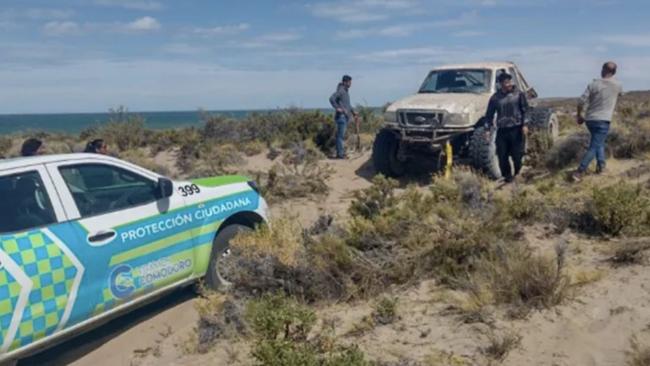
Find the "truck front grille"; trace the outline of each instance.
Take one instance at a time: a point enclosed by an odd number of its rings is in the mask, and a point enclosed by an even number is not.
[[[422,127],[426,128],[429,127],[438,128],[443,126],[444,118],[444,113],[440,112],[422,111],[399,111],[399,121],[401,125],[408,127]]]

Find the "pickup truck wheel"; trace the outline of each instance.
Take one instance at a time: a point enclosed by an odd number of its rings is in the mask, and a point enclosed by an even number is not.
[[[213,241],[212,251],[208,268],[205,278],[206,285],[211,289],[217,291],[226,291],[231,285],[228,274],[232,269],[233,264],[230,249],[230,241],[238,234],[244,232],[248,232],[252,230],[250,227],[238,224],[232,224],[220,230]]]
[[[484,126],[476,127],[470,139],[470,146],[469,148],[471,160],[474,167],[482,172],[492,179],[497,179],[501,177],[501,173],[499,167],[495,141],[496,134],[495,129],[488,129]]]
[[[405,163],[399,161],[397,156],[399,147],[399,140],[392,131],[383,129],[376,136],[373,146],[372,158],[374,166],[377,172],[388,177],[399,177],[405,175]]]
[[[552,108],[532,108],[530,117],[531,121],[530,123],[533,131],[545,133],[551,144],[553,144],[559,139],[559,120],[557,115]]]

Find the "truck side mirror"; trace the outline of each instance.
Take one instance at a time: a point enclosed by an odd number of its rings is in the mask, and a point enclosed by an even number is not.
[[[167,198],[172,196],[174,188],[173,183],[170,179],[162,177],[158,179],[156,190],[156,195],[158,199],[162,199]]]
[[[531,88],[528,89],[527,93],[527,97],[530,99],[534,99],[538,97],[538,95],[535,89],[531,87]]]

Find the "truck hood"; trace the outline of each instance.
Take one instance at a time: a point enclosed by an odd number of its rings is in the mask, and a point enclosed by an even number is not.
[[[485,113],[491,94],[484,94],[454,93],[423,93],[409,96],[393,103],[388,107],[387,112],[395,112],[400,109],[442,110],[452,113],[466,114],[471,116],[475,123],[478,119],[475,116],[481,116]]]

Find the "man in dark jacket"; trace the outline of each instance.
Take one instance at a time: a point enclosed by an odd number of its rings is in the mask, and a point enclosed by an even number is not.
[[[329,100],[332,107],[336,110],[335,121],[337,126],[336,141],[336,151],[338,159],[345,159],[346,157],[344,144],[346,128],[351,119],[356,118],[356,114],[351,105],[349,93],[349,89],[352,84],[352,78],[348,75],[344,75],[340,84],[338,84],[337,89],[332,95]]]
[[[525,146],[525,140],[528,130],[527,112],[529,107],[525,93],[517,89],[512,80],[512,76],[504,72],[499,76],[497,81],[500,85],[500,89],[490,99],[486,115],[486,123],[490,126],[494,125],[495,114],[497,127],[496,146],[500,169],[503,177],[507,183],[512,182],[519,173],[521,169]],[[514,175],[510,162],[511,158],[514,166]]]

